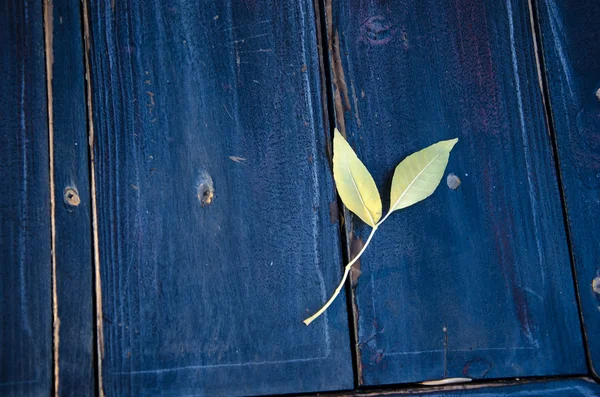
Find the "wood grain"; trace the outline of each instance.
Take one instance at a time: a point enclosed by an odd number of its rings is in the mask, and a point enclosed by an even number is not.
[[[324,126],[314,14],[311,3],[288,0],[275,3],[251,1],[175,2],[155,1],[91,2],[92,82],[102,291],[104,347],[102,369],[105,396],[151,395],[174,396],[192,395],[221,396],[294,393],[352,388],[353,380],[345,299],[338,299],[323,317],[307,328],[301,321],[324,302],[341,276],[339,224],[330,220],[330,204],[336,200],[326,149],[329,136]]]
[[[541,49],[545,66],[544,73],[549,93],[550,114],[556,136],[563,190],[566,206],[584,326],[587,337],[587,345],[593,371],[598,375],[600,363],[600,221],[600,133],[600,49],[597,44],[600,39],[600,29],[597,24],[600,17],[600,4],[596,1],[543,1],[537,1],[537,13],[541,36]]]
[[[331,9],[329,32],[337,122],[382,189],[386,209],[392,173],[396,165],[409,154],[442,139],[460,138],[452,153],[447,171],[462,181],[454,191],[444,181],[428,200],[393,215],[382,225],[362,259],[355,292],[358,335],[357,348],[360,356],[359,383],[370,385],[423,381],[448,377],[493,378],[587,373],[550,139],[544,123],[544,112],[535,61],[528,8],[525,2],[422,1],[370,2],[355,0],[329,3],[326,9]],[[356,253],[371,229],[352,216],[346,219],[350,254]]]
[[[56,276],[56,318],[58,326],[55,335],[55,384],[57,388],[57,395],[82,397],[95,395],[94,352],[94,323],[93,302],[91,225],[89,169],[85,89],[80,1],[73,0],[44,1],[45,13],[46,47],[49,62],[50,100],[51,148],[53,152],[53,164]]]
[[[48,395],[52,389],[52,320],[49,176],[47,107],[42,1],[5,1],[0,12],[0,104],[0,175],[0,396],[33,396]]]

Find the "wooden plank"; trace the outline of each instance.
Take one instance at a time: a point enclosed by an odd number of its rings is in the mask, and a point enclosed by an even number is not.
[[[600,125],[600,49],[596,43],[600,40],[600,29],[597,24],[600,17],[600,3],[592,0],[582,1],[565,0],[560,2],[544,0],[536,2],[541,38],[541,47],[545,68],[545,74],[551,108],[551,118],[556,136],[562,179],[563,193],[565,197],[574,263],[576,271],[584,328],[593,371],[598,375],[600,362],[600,263],[598,259],[600,255],[599,232],[600,204],[598,200],[600,185],[600,141],[598,132]]]
[[[103,316],[102,386],[106,396],[179,395],[233,396],[347,389],[353,386],[352,367],[345,300],[339,298],[324,318],[307,328],[301,321],[320,306],[341,276],[339,225],[329,212],[337,201],[326,151],[328,134],[323,124],[313,4],[288,0],[271,4],[251,1],[179,2],[154,1],[94,2],[90,5],[93,103]]]
[[[456,191],[449,188],[445,179],[432,198],[394,215],[381,227],[361,261],[361,275],[355,290],[360,382],[367,385],[413,382],[449,377],[492,378],[586,373],[578,316],[550,139],[544,124],[544,114],[538,80],[527,3],[514,1],[474,2],[467,0],[447,0],[435,2],[414,1],[379,3],[356,1],[329,3],[330,36],[337,123],[374,176],[383,193],[384,208],[388,207],[391,178],[395,166],[409,154],[442,139],[461,138],[451,156],[448,171],[463,181]],[[346,221],[351,256],[359,249],[371,229],[352,216]]]
[[[55,331],[55,359],[57,363],[55,384],[59,396],[91,396],[95,395],[93,304],[91,225],[89,168],[84,71],[80,1],[76,0],[44,1],[47,55],[49,60],[50,100],[51,147],[53,154],[53,166],[55,237],[56,277],[56,311],[58,327]]]
[[[420,388],[415,388],[394,392],[389,391],[383,392],[340,394],[338,396],[387,397],[414,396],[443,397],[458,397],[462,396],[477,397],[493,397],[508,396],[515,397],[538,396],[573,397],[591,397],[600,395],[600,386],[592,380],[588,378],[573,378],[573,379],[518,382],[498,382],[493,384],[483,385],[467,385]],[[332,393],[332,397],[337,396]]]
[[[0,158],[0,258],[0,386],[0,396],[34,396],[47,395],[52,388],[52,319],[49,182],[48,136],[46,98],[46,84],[42,1],[9,1],[4,2],[0,14],[0,92],[0,147],[2,151]]]
[[[440,392],[414,393],[410,394],[416,396],[421,395],[431,397],[458,397],[462,396],[477,397],[499,397],[503,396],[520,397],[542,396],[549,397],[591,397],[600,395],[600,386],[589,379],[579,379],[575,380],[564,380],[550,381],[526,383],[518,385],[500,385],[474,389],[452,390]],[[397,394],[394,396],[405,396],[408,394]]]

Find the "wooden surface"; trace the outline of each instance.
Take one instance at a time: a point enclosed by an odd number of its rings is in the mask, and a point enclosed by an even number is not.
[[[0,15],[0,105],[0,198],[0,396],[34,396],[47,395],[52,389],[52,323],[50,229],[48,137],[46,99],[46,84],[42,3],[38,1],[8,1],[3,3]]]
[[[472,384],[468,385],[440,386],[436,388],[415,388],[397,392],[380,392],[353,394],[342,394],[339,396],[385,397],[416,396],[441,397],[458,397],[462,396],[477,397],[498,397],[502,396],[521,397],[543,396],[564,397],[592,397],[600,395],[600,385],[587,378],[576,378],[572,379],[554,380],[509,383],[505,382],[499,382],[495,384],[486,386]]]
[[[542,41],[541,48],[545,65],[545,77],[548,86],[552,121],[557,141],[564,194],[565,198],[584,325],[587,336],[587,344],[594,372],[598,375],[600,363],[600,221],[600,91],[600,48],[597,44],[600,40],[600,3],[596,1],[551,1],[544,0],[536,2]]]
[[[101,283],[94,285],[85,87],[80,5],[79,1],[7,2],[0,14],[0,117],[0,316],[0,396],[49,396],[95,396],[95,341],[101,345],[100,383],[105,396],[259,395],[353,389],[353,377],[346,303],[341,296],[324,316],[307,328],[300,322],[329,296],[341,274],[340,229],[328,155],[330,144],[319,66],[315,12],[311,3],[288,0],[277,4],[248,0],[195,4],[191,2],[94,2],[90,5],[92,94],[99,218]],[[481,379],[587,373],[550,136],[545,124],[527,4],[509,0],[477,4],[467,1],[380,3],[357,1],[331,3],[325,0],[336,123],[377,179],[386,206],[393,169],[403,157],[440,139],[460,137],[447,169],[462,181],[454,191],[445,182],[429,200],[393,215],[379,232],[353,275],[360,385],[377,385],[466,376]],[[593,2],[537,0],[532,6],[541,35],[542,75],[549,91],[550,124],[555,134],[588,351],[595,373],[599,355],[600,255],[596,232],[600,167],[597,133],[600,126],[599,5]],[[495,396],[600,396],[600,387],[585,378],[515,384],[447,386],[360,395]],[[360,220],[345,216],[350,253],[356,252],[369,231]],[[102,324],[97,342],[94,337],[94,287],[102,288]],[[55,296],[52,285],[51,218],[55,223]],[[56,303],[53,340],[53,299]]]
[[[93,396],[95,387],[94,362],[94,328],[92,268],[91,219],[89,168],[85,89],[80,1],[75,0],[44,1],[46,13],[46,43],[51,61],[51,72],[52,142],[54,168],[56,245],[56,278],[58,331],[55,343],[57,354],[58,395],[80,397]]]
[[[326,150],[329,137],[323,124],[314,13],[311,3],[291,0],[274,3],[248,1],[202,2],[93,2],[90,11],[92,51],[93,101],[103,315],[102,387],[106,396],[252,395],[350,389],[354,386],[345,299],[339,298],[322,318],[307,328],[301,321],[321,305],[341,277],[342,266],[335,196]]]
[[[457,190],[451,190],[444,179],[438,190],[428,200],[393,215],[379,230],[362,259],[355,292],[360,362],[359,383],[370,385],[411,382],[452,377],[488,378],[587,373],[549,134],[544,125],[544,115],[534,55],[527,2],[413,1],[379,3],[356,1],[329,3],[329,29],[337,121],[383,191],[384,209],[388,206],[391,175],[397,163],[409,154],[442,139],[459,138],[446,170],[462,180]],[[356,253],[370,230],[358,219],[349,216],[346,223],[351,253]]]

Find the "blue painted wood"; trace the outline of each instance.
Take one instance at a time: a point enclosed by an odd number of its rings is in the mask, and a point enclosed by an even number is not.
[[[551,120],[555,130],[573,254],[584,326],[593,372],[599,374],[600,358],[600,247],[599,243],[600,193],[600,49],[596,43],[600,40],[600,29],[598,25],[600,18],[600,4],[596,1],[552,1],[545,0],[536,2],[541,36],[541,46],[545,67],[545,76],[548,88],[551,108]]]
[[[274,3],[250,1],[151,1],[92,2],[90,9],[97,195],[98,202],[103,325],[102,387],[106,396],[153,395],[235,396],[348,389],[354,386],[345,300],[339,298],[322,319],[307,328],[301,321],[321,305],[342,275],[338,221],[331,221],[330,205],[336,198],[326,151],[328,134],[323,122],[313,4],[291,0]]]
[[[52,57],[51,70],[51,89],[53,138],[52,145],[54,156],[55,216],[57,314],[59,322],[57,346],[58,395],[83,397],[95,395],[94,354],[94,335],[92,243],[90,192],[86,106],[80,0],[55,0],[43,2],[46,9],[46,28],[49,46],[48,53]]]
[[[587,373],[550,139],[544,124],[544,114],[537,72],[527,3],[515,1],[474,2],[469,0],[443,1],[362,2],[356,1],[327,3],[331,56],[337,121],[383,191],[384,208],[388,207],[391,178],[395,166],[409,154],[442,139],[461,138],[451,156],[447,171],[463,181],[456,191],[447,187],[445,179],[432,198],[391,216],[378,232],[362,259],[355,294],[361,383],[367,385],[413,382],[450,377],[492,378]],[[346,221],[351,256],[360,248],[370,229],[353,216]]]
[[[0,113],[0,224],[0,396],[33,396],[48,395],[52,388],[52,332],[49,176],[47,107],[42,1],[10,1],[3,2],[0,20]]]
[[[386,394],[366,394],[370,397],[383,396],[392,397],[411,396],[446,397],[498,397],[502,396],[521,397],[543,396],[556,397],[591,397],[600,396],[600,385],[587,378],[580,379],[555,380],[551,381],[538,381],[514,384],[498,383],[493,385],[485,386],[465,385],[467,386],[447,386],[441,390],[432,388],[428,390],[407,390],[402,392]]]

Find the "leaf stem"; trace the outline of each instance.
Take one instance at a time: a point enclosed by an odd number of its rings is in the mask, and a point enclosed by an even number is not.
[[[371,241],[379,225],[380,224],[376,224],[373,228],[365,244],[359,252],[345,267],[343,276],[341,281],[334,293],[330,298],[315,314],[303,321],[307,326],[327,310],[327,309],[332,303],[339,294],[344,286],[345,282],[353,264],[359,259],[366,249]]]
[[[379,227],[389,216],[393,211],[390,210],[376,225],[375,228]]]

